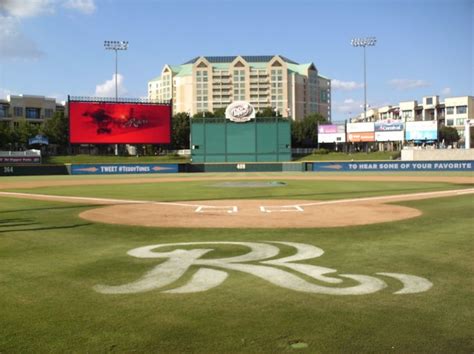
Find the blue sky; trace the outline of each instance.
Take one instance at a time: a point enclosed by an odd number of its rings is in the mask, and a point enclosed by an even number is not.
[[[148,80],[159,75],[164,64],[180,64],[197,55],[263,55],[280,54],[301,63],[314,62],[320,74],[333,79],[332,103],[333,120],[343,120],[360,112],[363,101],[363,49],[351,47],[350,40],[354,37],[377,36],[377,45],[367,49],[367,85],[369,106],[396,104],[402,100],[421,99],[425,95],[457,96],[474,94],[473,49],[474,31],[474,0],[381,0],[377,1],[347,0],[320,1],[298,0],[200,0],[0,0],[0,98],[10,94],[34,94],[50,96],[63,100],[69,95],[113,95],[114,53],[103,48],[103,40],[129,40],[129,51],[119,53],[120,92],[127,97],[146,97]]]

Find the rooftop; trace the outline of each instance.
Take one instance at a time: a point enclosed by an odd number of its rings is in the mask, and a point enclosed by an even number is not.
[[[204,56],[205,59],[211,63],[230,63],[235,60],[239,56]],[[261,55],[259,56],[241,56],[245,61],[250,62],[268,62],[273,59],[276,55]],[[295,64],[299,64],[283,56],[278,56],[288,63]],[[193,64],[201,57],[199,56],[184,63],[185,64]]]

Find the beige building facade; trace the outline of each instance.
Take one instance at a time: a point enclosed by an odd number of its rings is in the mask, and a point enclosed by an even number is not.
[[[372,108],[367,112],[367,118],[364,119],[364,114],[362,113],[358,116],[351,119],[352,122],[373,122],[386,119],[399,119],[405,122],[422,121],[430,121],[437,120],[440,126],[442,125],[456,128],[461,136],[464,136],[465,125],[465,121],[469,119],[474,121],[474,96],[446,97],[443,103],[438,96],[424,96],[420,104],[417,100],[401,102],[397,105]]]
[[[291,117],[295,119],[301,119],[312,113],[319,113],[331,121],[331,86],[330,79],[320,75],[314,63],[300,64],[282,56],[247,56],[197,57],[179,66],[165,65],[160,76],[148,82],[148,99],[165,100],[173,99],[173,113],[186,112],[192,115],[203,112],[224,108],[234,101],[249,101],[257,111],[270,107],[284,117]]]
[[[44,96],[32,95],[10,95],[4,100],[0,100],[0,122],[8,122],[13,126],[19,124],[20,120],[24,119],[29,123],[35,125],[39,125],[45,121],[45,120],[53,117],[56,111],[64,111],[65,107],[63,105],[56,103],[55,98],[49,98]]]

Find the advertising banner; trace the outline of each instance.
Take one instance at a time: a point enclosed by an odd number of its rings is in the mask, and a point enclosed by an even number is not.
[[[41,162],[41,157],[39,156],[0,156],[0,164],[40,164]]]
[[[35,137],[31,138],[29,138],[29,145],[33,145],[37,144],[42,145],[48,145],[49,143],[49,138],[41,135],[36,135]]]
[[[474,171],[474,161],[458,160],[456,161],[409,161],[395,161],[353,162],[313,162],[313,172],[336,172],[373,171],[377,172],[386,171]]]
[[[399,131],[403,131],[404,126],[403,122],[399,120],[388,119],[386,120],[381,120],[374,123],[375,132],[382,132]]]
[[[340,124],[336,125],[337,124],[333,124],[329,125],[319,125],[318,128],[318,134],[330,134],[341,133],[345,133],[345,126],[344,124]]]
[[[404,133],[403,131],[376,131],[375,134],[375,141],[380,142],[399,141],[403,141]]]
[[[140,174],[163,173],[178,173],[178,164],[79,164],[75,165],[71,165],[71,175],[84,175],[90,174],[94,175],[99,174]]]
[[[345,124],[330,124],[326,125],[318,125],[318,143],[342,143],[346,142],[345,128]]]
[[[372,122],[366,122],[362,123],[348,123],[347,126],[347,133],[369,132],[374,132],[374,123]]]
[[[406,122],[405,140],[409,141],[412,140],[437,140],[437,121],[418,121],[414,122]]]
[[[321,143],[342,143],[346,142],[346,134],[344,133],[334,133],[330,134],[318,134],[318,142]]]
[[[73,144],[85,143],[90,144],[166,144],[170,142],[171,106],[164,104],[112,102],[69,101],[70,141]]]
[[[374,142],[375,140],[375,134],[372,130],[372,132],[357,132],[349,133],[347,134],[348,142]]]

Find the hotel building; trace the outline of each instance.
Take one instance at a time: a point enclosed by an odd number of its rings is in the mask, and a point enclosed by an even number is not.
[[[331,88],[330,79],[321,76],[313,63],[299,64],[283,56],[202,56],[194,58],[181,65],[165,65],[162,70],[161,75],[148,83],[148,98],[152,99],[165,100],[173,99],[173,112],[186,112],[192,115],[199,113],[227,107],[231,102],[243,100],[251,103],[257,111],[265,108],[271,107],[281,115],[295,119],[301,119],[312,113],[318,113],[331,120]]]

